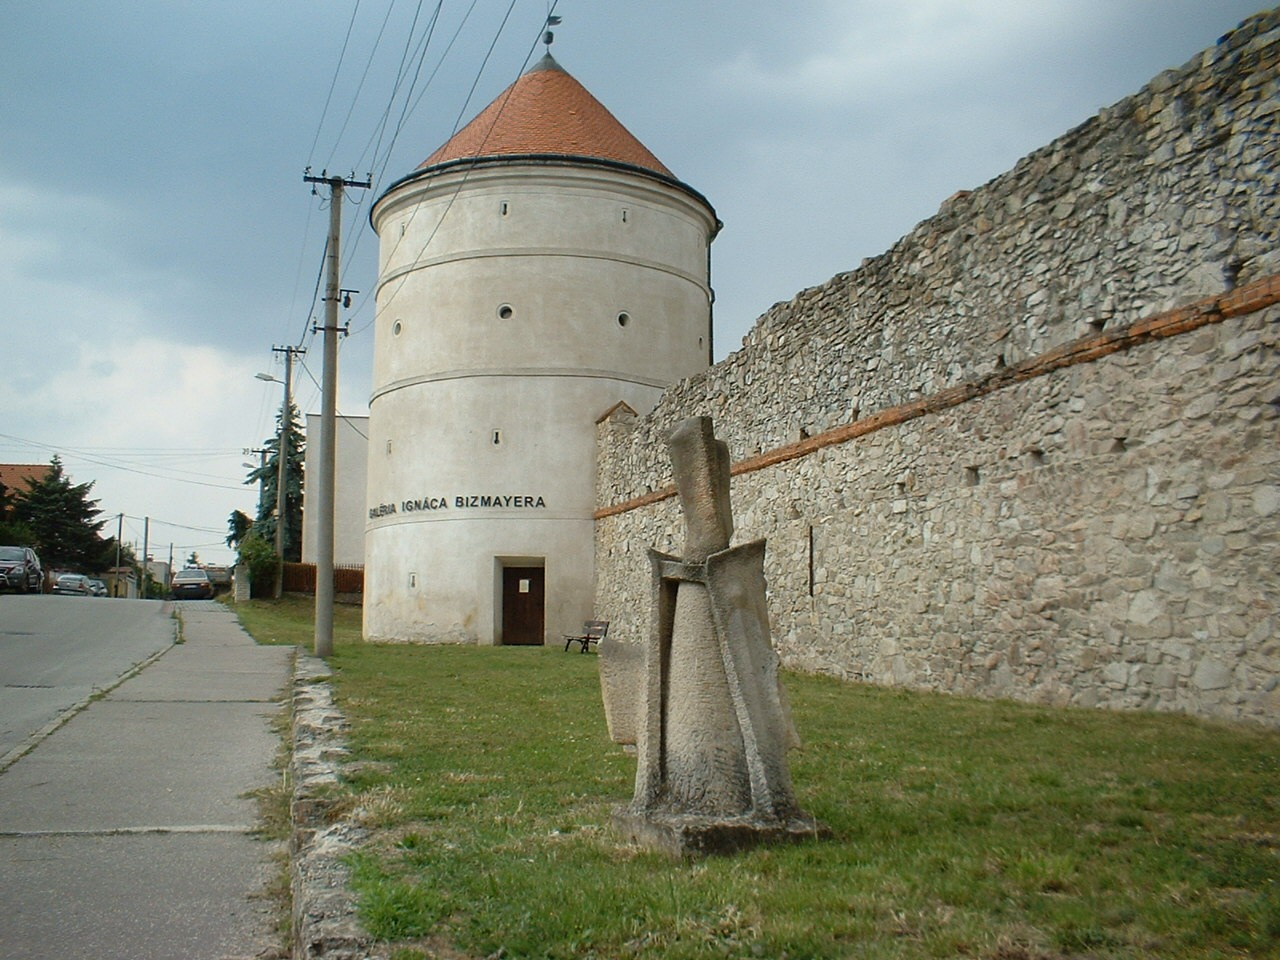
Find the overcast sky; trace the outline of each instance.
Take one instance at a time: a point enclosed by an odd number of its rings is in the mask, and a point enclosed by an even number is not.
[[[74,482],[92,481],[104,515],[125,514],[125,540],[141,542],[143,517],[151,517],[152,554],[227,561],[224,535],[231,510],[256,510],[241,451],[271,436],[283,388],[253,379],[258,371],[284,376],[271,346],[309,343],[328,212],[302,181],[304,167],[373,176],[374,190],[354,192],[345,210],[343,287],[357,289],[340,358],[339,412],[366,415],[370,380],[376,240],[366,220],[370,201],[434,150],[536,59],[549,0],[220,0],[201,4],[161,0],[43,0],[6,4],[0,40],[0,374],[0,462],[44,463],[59,452]],[[713,246],[717,354],[724,357],[769,306],[885,250],[956,190],[976,187],[1169,67],[1180,66],[1261,6],[1252,0],[681,0],[558,0],[555,57],[679,177],[708,197],[725,226]],[[321,351],[318,341],[297,376],[301,410],[318,413]]]

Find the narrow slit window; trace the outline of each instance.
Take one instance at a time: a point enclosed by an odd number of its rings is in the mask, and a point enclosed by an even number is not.
[[[811,524],[808,528],[808,593],[811,598],[815,596],[815,537],[814,528]]]

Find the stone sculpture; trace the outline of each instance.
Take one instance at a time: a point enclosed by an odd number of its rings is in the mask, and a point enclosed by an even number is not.
[[[778,661],[770,640],[763,570],[764,540],[731,549],[728,447],[714,438],[710,417],[682,421],[668,438],[687,534],[683,559],[651,551],[653,606],[650,635],[644,658],[644,687],[635,727],[638,765],[633,803],[615,811],[615,824],[629,839],[679,855],[728,851],[760,843],[818,835],[825,829],[801,812],[794,797],[785,751],[797,742],[778,677]]]

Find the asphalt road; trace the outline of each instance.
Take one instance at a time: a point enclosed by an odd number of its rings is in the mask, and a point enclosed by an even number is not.
[[[0,594],[0,770],[35,737],[97,693],[110,688],[135,667],[173,644],[176,624],[161,601]]]

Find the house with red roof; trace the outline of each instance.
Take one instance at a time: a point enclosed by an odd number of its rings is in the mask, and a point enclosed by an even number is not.
[[[9,501],[15,493],[26,492],[29,484],[39,482],[49,475],[51,468],[48,463],[42,464],[0,464],[0,519],[7,515],[11,507]]]

